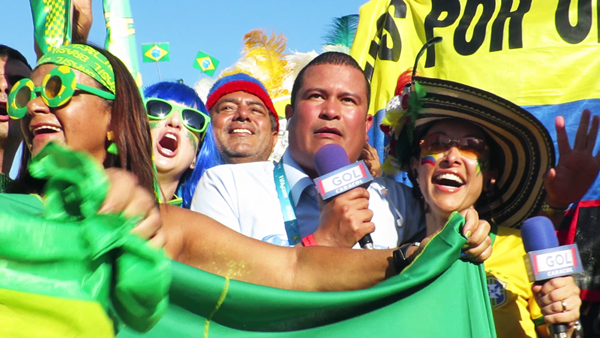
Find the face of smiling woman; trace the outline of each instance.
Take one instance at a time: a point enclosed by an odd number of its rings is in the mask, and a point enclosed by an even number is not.
[[[163,120],[150,120],[150,126],[153,144],[153,154],[156,167],[159,175],[169,175],[178,181],[185,171],[190,168],[193,168],[193,164],[199,144],[199,134],[191,131],[183,125],[179,112],[173,112]],[[183,104],[173,101],[169,102],[181,105]],[[194,109],[197,107],[189,107]]]
[[[106,156],[106,140],[111,117],[110,108],[106,100],[95,95],[76,90],[74,95],[65,105],[55,108],[48,107],[39,96],[28,102],[27,107],[27,114],[22,120],[21,125],[25,141],[34,157],[48,142],[52,141],[66,145],[71,149],[89,152],[99,163],[103,162]],[[44,78],[57,65],[45,64],[38,67],[33,71],[31,79],[36,87],[40,87]],[[74,69],[77,82],[95,88],[99,88],[98,83],[89,76]]]
[[[414,158],[410,161],[413,172],[417,174],[417,182],[430,212],[446,218],[454,211],[461,211],[473,206],[482,193],[484,178],[487,173],[488,154],[481,154],[477,155],[472,152],[462,151],[455,145],[444,151],[431,151],[421,148],[420,159]],[[458,140],[468,137],[484,140],[484,134],[482,130],[474,125],[467,122],[456,120],[444,120],[434,124],[423,138],[441,135],[453,140]]]

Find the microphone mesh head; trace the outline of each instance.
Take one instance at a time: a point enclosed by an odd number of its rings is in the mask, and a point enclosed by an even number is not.
[[[348,156],[344,148],[337,144],[328,144],[321,147],[315,154],[314,159],[315,167],[319,176],[321,176],[345,166],[350,164]]]
[[[556,236],[555,229],[551,221],[546,217],[542,216],[538,216],[527,219],[523,224],[521,228],[521,234],[526,253],[527,252],[541,250],[559,246],[558,240]]]

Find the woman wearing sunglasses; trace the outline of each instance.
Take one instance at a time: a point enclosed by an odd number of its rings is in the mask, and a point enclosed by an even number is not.
[[[123,211],[122,215],[127,218],[140,215],[140,205],[151,206],[150,216],[132,229],[139,237],[130,235],[130,223],[113,220],[113,225],[106,227],[100,215],[96,221],[85,223],[81,206],[70,212],[64,212],[79,224],[72,236],[56,236],[73,226],[69,221],[55,215],[52,221],[45,216],[58,208],[56,204],[46,205],[51,196],[41,196],[46,182],[33,178],[27,170],[30,158],[24,158],[19,178],[8,187],[11,194],[0,194],[4,212],[35,218],[30,223],[14,221],[25,229],[31,223],[31,233],[26,237],[14,236],[14,224],[0,223],[3,238],[33,248],[33,252],[15,256],[6,245],[1,253],[3,276],[18,276],[3,279],[1,303],[5,304],[7,292],[23,292],[48,297],[48,309],[42,310],[33,302],[29,304],[12,302],[8,297],[8,309],[12,305],[22,310],[10,313],[18,327],[22,318],[32,318],[34,325],[22,324],[23,335],[37,335],[36,330],[57,330],[66,334],[114,336],[113,325],[107,314],[109,292],[122,282],[129,283],[128,290],[121,289],[112,300],[112,304],[119,304],[117,311],[128,325],[138,320],[138,328],[146,329],[158,318],[152,318],[156,309],[164,309],[169,280],[169,269],[162,253],[149,247],[138,238],[151,238],[151,243],[161,248],[165,243],[164,233],[148,228],[148,222],[160,218],[154,197],[154,176],[151,158],[151,142],[148,120],[138,87],[124,64],[116,57],[102,49],[86,45],[75,44],[61,47],[41,57],[30,78],[21,79],[13,86],[8,99],[8,113],[12,119],[20,119],[24,139],[31,156],[37,155],[51,142],[89,155],[90,167],[119,168],[136,174],[138,187],[126,191],[111,187],[108,196],[116,190],[122,196],[129,196],[125,203],[118,199],[117,205],[105,205],[98,212]],[[143,285],[143,290],[125,276],[127,271],[119,270],[120,264],[124,264],[141,275],[140,264],[143,260],[154,279],[153,285]],[[115,185],[124,186],[122,180],[110,181]],[[122,258],[134,263],[115,262]],[[145,292],[154,293],[154,297],[141,295]],[[61,193],[74,190],[58,188]],[[78,248],[81,256],[72,255]],[[92,192],[82,188],[83,194]],[[116,274],[107,272],[115,268]],[[130,302],[139,296],[139,301]]]
[[[204,104],[193,89],[181,83],[167,82],[160,82],[149,87],[144,91],[146,112],[148,116],[153,145],[153,154],[163,201],[173,205],[188,207],[197,182],[191,182],[192,172],[199,172],[199,176],[207,169],[218,164],[218,153],[211,133],[206,133],[211,127],[210,120]]]
[[[473,209],[492,224],[493,254],[484,263],[498,337],[548,337],[547,324],[570,323],[569,336],[577,329],[580,305],[579,290],[570,276],[557,278],[538,286],[530,283],[524,261],[525,253],[519,230],[509,228],[519,226],[526,219],[535,215],[545,201],[544,184],[552,200],[568,204],[573,201],[560,200],[551,180],[543,180],[544,175],[554,164],[554,148],[547,130],[534,116],[518,106],[486,92],[454,82],[412,76],[407,72],[400,76],[396,95],[388,105],[382,130],[392,137],[386,166],[406,171],[413,185],[415,194],[421,199],[427,225],[427,236],[432,236],[443,228],[452,212]],[[561,154],[565,161],[575,162],[571,154],[579,151],[590,163],[599,160],[591,155],[598,128],[598,118],[594,117],[589,135],[587,130],[590,115],[587,110],[582,116],[575,147],[588,142],[591,146],[570,150],[564,128],[558,128]],[[554,176],[574,180],[573,189],[584,184],[572,173],[568,174],[560,164],[552,170]],[[403,249],[418,251],[418,245],[409,245]]]
[[[149,150],[151,142],[148,129],[148,122],[139,92],[131,76],[122,63],[111,54],[98,48],[86,45],[72,45],[63,47],[40,58],[31,78],[23,79],[16,83],[9,95],[8,112],[12,119],[20,119],[25,142],[33,157],[50,141],[66,145],[73,150],[85,151],[106,168],[116,167],[135,172],[139,180],[140,185],[149,191],[153,191],[153,172]],[[40,182],[32,181],[27,171],[27,165],[23,165],[17,184],[18,192],[41,192]],[[27,164],[30,159],[28,158],[22,163]]]

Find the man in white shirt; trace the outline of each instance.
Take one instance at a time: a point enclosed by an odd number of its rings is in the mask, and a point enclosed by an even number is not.
[[[208,170],[200,181],[191,205],[192,210],[200,212],[241,233],[254,238],[280,245],[294,245],[312,234],[317,245],[352,247],[366,234],[371,233],[375,247],[395,247],[415,236],[424,229],[424,219],[421,215],[419,202],[414,199],[410,189],[389,179],[377,178],[368,189],[356,188],[323,205],[323,211],[319,212],[319,201],[312,179],[318,177],[314,165],[314,155],[321,146],[332,143],[341,145],[347,152],[351,162],[358,160],[367,137],[366,133],[372,124],[372,116],[368,115],[369,84],[360,67],[352,57],[341,53],[324,53],[315,59],[300,72],[295,82],[290,105],[285,109],[289,124],[289,147],[283,157],[280,171],[271,162],[258,162],[239,165],[220,166]]]

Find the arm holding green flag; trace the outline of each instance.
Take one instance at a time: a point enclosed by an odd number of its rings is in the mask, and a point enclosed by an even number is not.
[[[337,291],[363,289],[369,287],[397,274],[393,254],[396,249],[380,250],[358,250],[320,246],[310,247],[280,247],[242,235],[201,214],[172,206],[161,205],[161,215],[167,236],[166,250],[172,259],[215,274],[246,282],[288,289],[318,291]],[[487,222],[480,224],[477,213],[473,210],[468,210],[462,213],[467,219],[465,229],[473,233],[471,241],[479,241],[480,245],[473,245],[469,255],[481,260],[484,253],[489,254],[489,245],[484,244],[489,228]],[[421,247],[411,246],[408,251],[409,261],[418,255],[429,239],[425,239]]]

